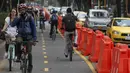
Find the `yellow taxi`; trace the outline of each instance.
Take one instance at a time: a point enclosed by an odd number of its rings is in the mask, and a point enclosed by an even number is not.
[[[107,28],[106,35],[107,35],[112,39],[114,43],[129,43],[130,45],[130,18],[113,18],[109,24],[108,23]]]

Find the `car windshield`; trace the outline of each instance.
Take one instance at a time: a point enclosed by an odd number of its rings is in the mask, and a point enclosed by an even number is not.
[[[98,12],[95,11],[93,12],[92,13],[92,17],[101,18],[107,18],[108,16],[106,12],[100,12],[96,11]]]
[[[88,15],[85,13],[79,13],[78,16],[78,18],[86,18],[84,17]]]
[[[130,19],[116,19],[113,25],[113,26],[117,26],[126,27],[130,27]]]

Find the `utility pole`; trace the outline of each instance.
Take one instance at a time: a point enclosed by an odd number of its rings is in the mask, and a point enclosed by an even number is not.
[[[67,7],[68,5],[68,0],[67,1]]]
[[[98,6],[100,10],[101,7],[101,0],[98,0]]]

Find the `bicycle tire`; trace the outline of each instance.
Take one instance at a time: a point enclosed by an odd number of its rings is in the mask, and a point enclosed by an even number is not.
[[[41,31],[43,34],[43,24],[41,24]]]
[[[12,71],[12,49],[10,49],[10,53],[9,64],[9,71]]]
[[[71,51],[70,49],[69,56],[70,61],[72,61],[73,53],[72,49]]]
[[[24,57],[22,60],[21,68],[22,72],[23,73],[27,73],[27,60],[25,56]]]
[[[55,41],[56,37],[56,29],[54,25],[52,36],[52,40]]]

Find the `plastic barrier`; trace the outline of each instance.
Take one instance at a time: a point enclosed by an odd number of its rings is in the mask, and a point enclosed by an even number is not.
[[[78,47],[77,50],[80,51],[81,50],[79,46],[81,40],[82,32],[81,34],[82,30],[82,27],[83,29],[82,25],[78,24],[76,24],[76,28],[78,36],[77,39],[77,43]]]
[[[87,37],[86,39],[87,33],[88,28],[83,27],[81,31],[81,41],[80,39],[79,47],[78,47],[81,52],[84,48],[85,46],[86,48],[87,41]]]
[[[91,52],[93,44],[92,44],[94,32],[93,30],[88,28],[87,33],[87,35],[85,37],[86,40],[85,41],[83,44],[85,44],[85,48],[84,46],[82,50],[81,51],[81,52],[84,56],[88,56]]]
[[[97,30],[94,34],[93,40],[94,38],[93,43],[92,50],[90,56],[89,55],[89,60],[93,62],[97,62],[99,57],[100,49],[100,45],[99,45],[104,36],[104,35],[101,31]]]
[[[64,36],[65,30],[61,30],[62,26],[62,16],[58,16],[58,28],[62,35]]]
[[[129,53],[128,49],[128,45],[124,44],[122,44],[118,43],[116,46],[115,48],[114,46],[113,53],[112,62],[112,66],[111,73],[129,73],[128,70],[129,72],[128,68],[129,69],[128,57]]]
[[[111,64],[111,58],[112,54],[111,53],[114,46],[113,42],[112,41],[108,36],[103,36],[105,37],[101,40],[100,49],[99,59],[97,64],[96,67],[98,73],[110,73],[111,66],[112,62]]]

